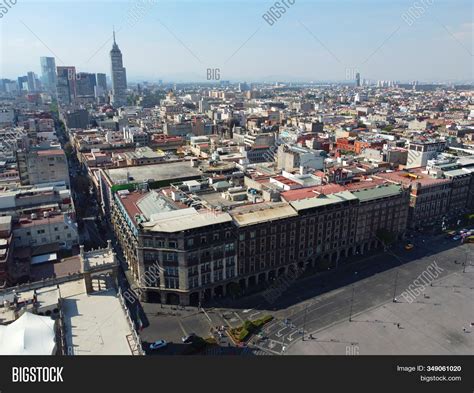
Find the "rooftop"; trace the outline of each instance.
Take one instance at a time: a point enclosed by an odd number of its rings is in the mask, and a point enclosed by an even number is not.
[[[74,355],[132,355],[127,339],[131,332],[119,300],[114,289],[87,295],[84,291],[84,284],[82,279],[61,285],[62,301],[65,323],[67,327],[67,342],[72,346]],[[67,294],[64,289],[67,284]]]
[[[401,171],[381,173],[376,176],[378,176],[393,182],[402,184],[407,186],[415,183],[419,183],[423,186],[429,186],[445,184],[451,181],[447,179],[438,179],[434,178],[423,172],[426,168],[416,168],[409,171]]]
[[[361,202],[393,196],[399,195],[402,191],[401,187],[394,185],[383,185],[385,186],[380,186],[373,188],[366,189],[354,191],[351,193],[361,201]]]
[[[199,212],[193,208],[188,208],[151,215],[151,221],[143,224],[144,230],[173,233],[208,226],[224,223],[232,221],[232,219],[230,215],[226,213],[214,213],[209,211]]]
[[[113,184],[118,184],[121,182],[131,182],[135,183],[144,182],[150,180],[158,181],[163,180],[170,180],[190,178],[200,176],[201,172],[196,168],[191,167],[189,162],[179,161],[181,162],[176,162],[138,166],[116,168],[108,169],[105,171],[111,180]]]
[[[316,197],[294,201],[290,202],[290,205],[298,211],[303,210],[340,203],[348,201],[352,201],[357,199],[351,192],[347,191],[337,192],[339,193],[330,194],[326,195],[322,194]]]
[[[262,204],[247,206],[243,208],[237,208],[231,213],[234,220],[239,227],[242,227],[287,218],[297,216],[297,212],[292,207],[286,203],[280,203],[276,204]]]

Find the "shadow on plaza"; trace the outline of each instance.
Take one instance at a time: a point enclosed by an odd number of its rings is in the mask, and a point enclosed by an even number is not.
[[[154,350],[150,349],[150,342],[142,341],[142,345],[147,356],[255,356],[253,352],[245,347],[225,346],[211,345],[201,348],[197,348],[190,344],[168,342],[165,348]]]
[[[278,277],[266,286],[255,286],[251,293],[247,292],[242,296],[233,299],[229,297],[214,299],[204,304],[205,307],[264,310],[278,311],[339,288],[347,286],[379,273],[407,264],[419,259],[426,258],[459,246],[459,242],[446,239],[439,237],[422,240],[422,238],[411,240],[415,244],[415,248],[409,251],[404,249],[406,243],[398,243],[386,251],[380,248],[364,255],[340,260],[337,267],[323,272],[312,269],[306,270],[297,280],[291,279],[284,280]],[[276,291],[279,295],[275,302],[268,302],[268,297],[262,294],[270,291]],[[459,265],[465,261],[456,261]]]

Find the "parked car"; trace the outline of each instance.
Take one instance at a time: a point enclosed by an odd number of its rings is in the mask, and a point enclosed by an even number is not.
[[[453,237],[452,240],[455,241],[459,241],[461,238],[461,236],[459,235],[457,235]]]
[[[156,341],[150,345],[150,350],[157,350],[163,348],[165,348],[167,346],[167,342],[164,340],[160,340]]]
[[[446,236],[447,239],[451,239],[456,235],[456,231],[449,231]]]
[[[182,342],[186,344],[190,343],[194,342],[193,341],[196,337],[195,333],[191,333],[191,334],[184,336],[181,338]]]

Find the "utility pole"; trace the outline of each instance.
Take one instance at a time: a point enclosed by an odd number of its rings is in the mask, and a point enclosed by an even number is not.
[[[307,310],[309,306],[309,304],[307,304],[305,308],[304,319],[303,324],[302,341],[304,341],[305,336],[306,322],[307,314]]]
[[[463,273],[466,273],[466,268],[468,264],[468,253],[466,249],[465,254],[465,260],[463,266],[464,264],[463,269]]]
[[[394,304],[395,303],[397,302],[396,295],[398,282],[399,270],[397,267],[396,273],[394,285],[393,300]]]
[[[350,311],[349,322],[352,322],[353,302],[354,304],[355,287],[353,283],[352,289],[352,293],[350,307]]]

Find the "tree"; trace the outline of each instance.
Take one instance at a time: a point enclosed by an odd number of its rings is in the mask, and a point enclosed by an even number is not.
[[[65,153],[68,158],[72,156],[73,152],[74,151],[71,143],[69,142],[67,142],[64,147],[64,149]]]
[[[78,193],[87,194],[89,193],[89,181],[88,177],[84,176],[78,176],[74,178],[75,188]]]
[[[474,213],[470,213],[466,215],[466,218],[470,224],[471,223],[474,222]]]
[[[396,240],[396,235],[392,232],[385,229],[379,229],[376,234],[377,238],[386,246],[393,244]]]

